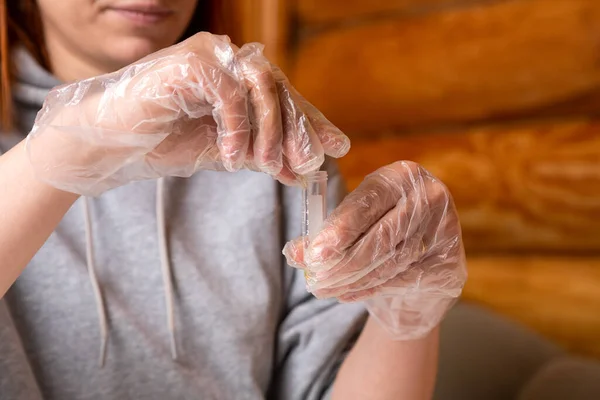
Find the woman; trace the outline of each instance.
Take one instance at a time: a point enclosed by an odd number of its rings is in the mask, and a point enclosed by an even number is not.
[[[259,45],[233,46],[226,38],[199,32],[205,4],[192,0],[153,1],[107,0],[46,0],[15,2],[3,1],[3,41],[2,111],[4,132],[0,140],[0,267],[0,392],[7,399],[149,398],[258,399],[266,397],[293,399],[367,399],[428,398],[433,393],[439,322],[460,291],[466,277],[459,224],[447,189],[418,165],[404,162],[384,167],[371,175],[337,207],[304,255],[298,220],[301,207],[297,184],[324,164],[324,156],[341,157],[349,150],[349,140],[293,89],[283,74],[263,57]],[[340,204],[342,184],[334,164],[327,162],[330,204]],[[360,300],[368,300],[373,317],[366,319]],[[285,255],[296,270],[283,264],[281,249],[287,240]],[[309,277],[310,289],[320,300],[306,292],[304,273]]]

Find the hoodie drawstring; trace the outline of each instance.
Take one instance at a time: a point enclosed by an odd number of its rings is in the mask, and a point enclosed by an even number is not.
[[[157,235],[160,255],[161,269],[164,288],[167,322],[167,326],[170,337],[171,352],[173,360],[177,360],[177,349],[175,337],[174,307],[173,280],[166,237],[165,209],[164,204],[164,187],[165,185],[164,178],[159,178],[157,182],[156,205]]]
[[[173,280],[167,244],[164,202],[164,177],[157,180],[156,201],[156,210],[157,232],[162,277],[164,288],[167,322],[167,326],[169,334],[171,353],[173,360],[177,360],[177,351],[175,331],[174,310],[174,299]],[[83,207],[85,226],[87,268],[94,295],[97,316],[98,316],[101,339],[99,364],[102,368],[105,362],[108,337],[108,325],[104,299],[97,277],[94,258],[93,233],[89,201],[88,197],[84,197]]]
[[[108,329],[107,316],[105,308],[103,295],[99,285],[95,269],[93,245],[93,238],[91,216],[89,208],[89,199],[84,196],[83,207],[85,226],[87,268],[94,295],[96,310],[99,321],[101,340],[99,363],[102,368],[105,361],[108,336]]]

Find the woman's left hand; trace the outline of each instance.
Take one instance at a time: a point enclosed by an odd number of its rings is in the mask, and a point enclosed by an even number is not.
[[[286,244],[284,252],[289,264],[305,270],[308,289],[318,298],[336,298],[342,302],[366,300],[370,311],[397,339],[410,339],[424,336],[438,324],[460,294],[467,277],[464,252],[459,221],[452,198],[445,185],[420,166],[411,162],[398,162],[381,168],[368,176],[356,190],[349,194],[325,222],[323,229],[308,246],[304,255],[304,240],[300,238]]]

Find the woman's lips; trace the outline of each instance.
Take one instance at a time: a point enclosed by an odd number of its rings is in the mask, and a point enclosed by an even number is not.
[[[112,7],[107,10],[140,25],[149,25],[161,22],[169,17],[174,13],[170,10],[165,8],[139,5],[141,6]]]

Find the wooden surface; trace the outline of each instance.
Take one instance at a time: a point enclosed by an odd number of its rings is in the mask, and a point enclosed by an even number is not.
[[[501,256],[503,257],[483,256],[469,258],[469,278],[464,293],[465,299],[476,301],[528,326],[570,350],[582,354],[600,357],[600,257]]]
[[[581,97],[600,92],[600,0],[521,0],[496,3],[487,6],[462,8],[415,18],[391,18],[353,27],[336,29],[304,39],[292,55],[294,62],[289,72],[296,87],[334,122],[347,132],[376,132],[413,126],[477,120],[528,112],[577,100]],[[594,102],[588,110],[600,110],[600,102]],[[562,106],[558,111],[568,115],[569,107]]]
[[[398,160],[411,160],[421,163],[448,186],[454,196],[461,218],[465,241],[469,250],[475,251],[494,250],[600,251],[600,120],[596,121],[540,122],[529,125],[481,128],[442,134],[427,134],[364,140],[354,140],[350,153],[339,161],[341,171],[346,178],[350,188],[356,187],[365,175],[382,166]]]

